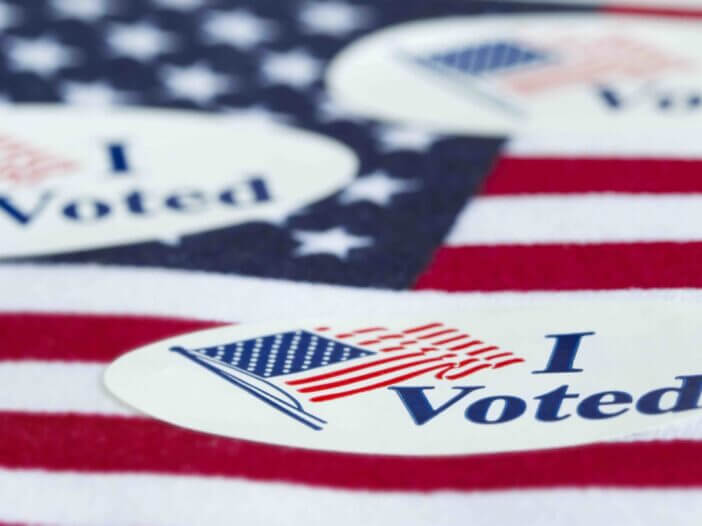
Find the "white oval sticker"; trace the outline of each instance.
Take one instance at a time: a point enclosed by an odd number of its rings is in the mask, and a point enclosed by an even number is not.
[[[341,143],[323,136],[286,127],[239,122],[234,119],[187,112],[122,110],[102,113],[42,106],[1,111],[0,119],[0,257],[29,256],[156,240],[172,243],[181,236],[243,222],[280,220],[291,212],[336,191],[353,180],[358,165],[355,154]]]
[[[333,95],[352,110],[375,117],[429,125],[450,132],[481,134],[504,134],[519,131],[581,131],[634,132],[641,129],[672,130],[698,129],[702,124],[702,33],[694,20],[668,20],[631,16],[538,14],[446,18],[405,24],[369,35],[350,45],[335,58],[326,76]]]
[[[106,371],[105,384],[119,399],[153,416],[184,427],[237,438],[312,449],[385,454],[436,455],[507,451],[575,445],[631,434],[702,414],[702,359],[700,353],[701,330],[699,308],[660,302],[575,302],[565,308],[560,304],[508,309],[494,307],[426,318],[343,322],[229,326],[179,336],[143,347],[118,358]]]

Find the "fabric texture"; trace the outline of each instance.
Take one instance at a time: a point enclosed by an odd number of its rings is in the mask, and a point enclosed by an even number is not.
[[[158,422],[115,400],[101,385],[105,366],[123,352],[158,339],[220,324],[315,317],[380,316],[466,309],[483,305],[531,305],[543,299],[562,301],[610,298],[629,303],[648,296],[697,305],[702,300],[700,203],[702,152],[695,137],[658,137],[654,131],[634,138],[546,136],[520,139],[456,137],[356,117],[330,100],[321,79],[327,63],[345,44],[372,30],[406,21],[459,14],[563,10],[590,11],[597,8],[454,0],[310,1],[160,0],[112,2],[95,0],[11,1],[0,1],[0,93],[3,103],[115,104],[199,110],[286,124],[329,135],[354,149],[361,162],[357,181],[377,177],[399,182],[401,191],[359,200],[344,191],[316,203],[280,223],[251,223],[185,237],[177,246],[155,242],[5,262],[0,265],[0,520],[8,524],[78,525],[305,524],[502,525],[695,524],[702,509],[702,419],[613,441],[546,451],[427,458],[362,455],[308,451],[206,435]],[[335,230],[371,241],[340,258],[331,253],[301,254],[306,235]],[[659,11],[659,16],[695,16],[695,12]],[[637,8],[613,8],[612,12],[637,12]]]

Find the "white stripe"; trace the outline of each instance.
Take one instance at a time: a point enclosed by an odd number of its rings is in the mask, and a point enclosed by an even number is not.
[[[4,503],[0,510],[0,520],[50,524],[93,525],[115,525],[188,526],[199,524],[230,526],[234,524],[250,525],[287,526],[291,524],[348,526],[401,524],[405,526],[468,524],[475,526],[522,526],[526,522],[543,526],[590,526],[604,524],[623,526],[697,524],[702,511],[702,489],[649,490],[613,489],[527,490],[463,493],[443,491],[425,494],[419,493],[344,491],[280,484],[216,478],[130,474],[82,474],[19,470],[0,470],[0,494]]]
[[[558,292],[448,293],[429,291],[395,291],[357,288],[177,270],[81,265],[0,265],[0,311],[11,311],[110,314],[158,315],[197,319],[248,322],[288,319],[310,319],[319,322],[336,319],[385,319],[407,315],[416,318],[425,317],[427,312],[460,312],[464,309],[489,305],[528,305],[545,300],[568,303],[577,300],[636,302],[647,299],[702,303],[702,289],[670,289]]]
[[[533,133],[517,135],[505,145],[506,155],[524,157],[537,156],[573,157],[671,158],[702,159],[702,144],[695,133],[663,134],[654,131],[639,130],[635,133],[624,134],[620,133],[598,134],[574,133]]]
[[[102,383],[102,375],[107,364],[64,363],[33,361],[0,361],[0,411],[21,411],[33,413],[60,413],[97,414],[119,416],[143,416],[142,414],[118,401],[107,392]],[[611,440],[617,442],[684,439],[691,440],[702,440],[702,418],[693,418],[681,422]],[[352,389],[387,378],[387,375],[375,379],[335,389],[305,394],[311,396]],[[398,375],[409,372],[405,370],[392,373]]]
[[[570,243],[681,241],[702,241],[702,194],[666,195],[596,194],[542,196],[541,195],[506,197],[479,197],[460,214],[447,240],[448,245]]]
[[[106,364],[65,363],[34,361],[0,361],[0,410],[17,410],[35,412],[73,412],[94,414],[133,415],[136,411],[119,402],[107,392],[102,382],[102,377]]]
[[[322,386],[340,381],[349,381],[356,377],[402,366],[407,366],[401,369],[383,373],[377,376],[363,380],[357,380],[347,384],[336,387],[327,387],[317,391],[304,393],[309,399],[318,396],[336,394],[363,388],[401,376],[407,375],[431,367],[439,365],[438,361],[425,363],[421,363],[416,365],[408,365],[415,362],[435,358],[435,354],[424,356],[414,356],[388,363],[383,363],[370,367],[342,374],[341,375],[294,386],[295,390]],[[389,358],[389,355],[379,356],[379,359]],[[307,376],[315,376],[316,373],[311,373]],[[316,374],[322,374],[319,370]],[[405,350],[400,353],[404,354]]]

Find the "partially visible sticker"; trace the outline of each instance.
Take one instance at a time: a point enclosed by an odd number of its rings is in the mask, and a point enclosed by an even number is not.
[[[124,110],[100,113],[43,106],[0,111],[0,258],[47,254],[157,240],[176,244],[181,236],[250,221],[279,221],[291,212],[338,191],[355,177],[358,162],[354,153],[342,143],[320,135],[276,125],[257,125],[228,118],[190,112]]]
[[[415,319],[297,322],[289,321],[268,325],[229,326],[178,336],[137,349],[117,359],[105,373],[107,388],[124,402],[155,417],[183,427],[236,438],[319,450],[408,455],[439,455],[494,452],[559,447],[625,436],[701,414],[702,376],[700,307],[660,302],[602,302],[590,301],[507,309],[488,307]]]
[[[424,124],[449,132],[492,135],[520,132],[591,132],[626,133],[648,130],[683,132],[697,130],[702,126],[702,35],[696,20],[669,20],[635,16],[538,14],[446,18],[404,24],[374,33],[351,44],[334,59],[326,75],[333,95],[351,110],[372,117]]]

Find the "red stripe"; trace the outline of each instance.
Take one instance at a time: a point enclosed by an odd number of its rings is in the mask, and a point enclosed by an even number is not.
[[[418,279],[415,288],[452,291],[561,290],[688,287],[702,287],[702,273],[698,264],[702,257],[702,242],[680,243],[657,242],[653,243],[633,243],[474,246],[441,247],[429,266]]]
[[[499,349],[499,347],[495,346],[491,346],[477,350],[469,352],[468,351],[468,355],[473,356],[479,355],[487,352]]]
[[[419,352],[405,354],[392,356],[392,357],[365,363],[358,365],[337,370],[327,373],[287,381],[286,385],[299,385],[309,383],[315,381],[323,380],[346,374],[368,368],[387,363],[403,359],[414,357],[423,356],[423,353]]]
[[[702,160],[658,159],[589,158],[569,157],[559,158],[539,157],[501,157],[490,175],[486,180],[481,193],[495,195],[509,195],[531,193],[576,193],[599,192],[653,193],[675,193],[702,192]]]
[[[322,384],[314,385],[298,389],[299,392],[304,393],[316,392],[348,385],[391,373],[401,370],[408,369],[422,364],[434,362],[442,360],[442,357],[420,360],[383,369],[348,378]]]
[[[443,345],[452,342],[467,338],[470,335],[466,334],[465,334],[446,339],[441,341],[433,342],[434,345]]]
[[[443,330],[426,335],[421,336],[417,339],[421,340],[428,339],[443,335],[450,333],[457,332],[457,329],[445,329],[447,330]]]
[[[449,350],[454,351],[462,350],[463,349],[480,344],[484,343],[483,342],[479,340],[472,340],[472,341],[462,344],[455,346],[449,348]]]
[[[525,360],[518,358],[514,358],[516,359],[511,359],[494,364],[493,367],[494,369],[498,369],[512,364],[521,363],[525,361]]]
[[[0,333],[2,337],[0,348],[0,360],[50,360],[104,362],[111,361],[124,352],[161,339],[192,331],[219,326],[224,323],[139,316],[71,315],[24,313],[0,314]]]
[[[481,364],[463,371],[452,374],[445,374],[445,378],[449,380],[453,380],[465,377],[481,370],[492,367],[490,364]]]
[[[637,15],[680,18],[702,18],[702,10],[691,8],[675,8],[636,6],[624,6],[612,5],[602,7],[603,12],[611,14]]]
[[[353,395],[388,386],[410,379],[428,372],[439,369],[453,367],[449,364],[440,364],[426,368],[425,368],[379,382],[350,390],[312,397],[309,401],[316,402],[322,402]]]
[[[500,353],[493,355],[487,356],[482,359],[486,360],[492,360],[498,358],[512,355],[512,353],[510,352],[503,352],[505,353]]]
[[[572,486],[669,487],[702,486],[702,463],[690,460],[702,456],[702,443],[693,441],[610,443],[551,450],[484,455],[438,457],[401,457],[331,453],[280,447],[213,436],[182,429],[150,419],[68,415],[43,415],[0,412],[0,465],[6,468],[65,470],[84,472],[139,472],[238,477],[269,481],[282,481],[354,489],[427,491],[445,489],[466,490]]]
[[[410,334],[423,331],[431,328],[438,327],[444,325],[441,323],[433,323],[429,324],[412,328],[402,331],[404,335],[405,334]]]
[[[386,330],[388,330],[383,327],[370,327],[372,328],[367,328],[354,331],[355,334],[362,334],[370,332],[382,331]]]

